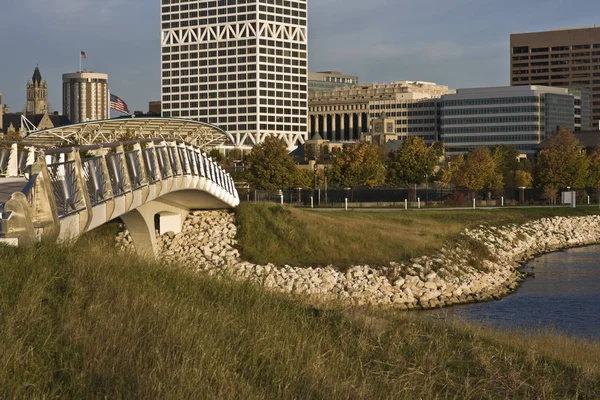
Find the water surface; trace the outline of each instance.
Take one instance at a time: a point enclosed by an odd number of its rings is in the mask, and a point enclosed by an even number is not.
[[[544,255],[530,262],[526,267],[535,273],[535,278],[528,278],[517,292],[501,300],[492,302],[453,307],[446,310],[436,312],[440,316],[448,315],[479,322],[488,323],[499,327],[512,329],[516,328],[530,330],[548,329],[574,336],[600,341],[600,246],[591,246]]]

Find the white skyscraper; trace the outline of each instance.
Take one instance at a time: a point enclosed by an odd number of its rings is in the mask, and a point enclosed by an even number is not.
[[[307,0],[161,0],[162,39],[162,116],[188,118],[217,125],[227,132],[235,146],[252,146],[262,141],[267,134],[283,138],[290,147],[307,139]]]

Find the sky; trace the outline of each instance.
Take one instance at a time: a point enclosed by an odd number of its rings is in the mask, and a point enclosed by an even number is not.
[[[595,0],[309,0],[309,71],[335,70],[359,77],[360,82],[376,82],[383,83],[406,80],[432,81],[453,88],[509,85],[509,34],[514,33],[538,31],[560,28],[600,25],[600,2]],[[123,98],[132,110],[148,111],[148,101],[160,99],[160,0],[0,0],[0,91],[6,104],[14,111],[23,110],[26,101],[25,87],[37,64],[49,87],[49,102],[52,110],[62,111],[62,74],[78,70],[80,50],[88,54],[83,66],[86,70],[108,73],[111,92]]]

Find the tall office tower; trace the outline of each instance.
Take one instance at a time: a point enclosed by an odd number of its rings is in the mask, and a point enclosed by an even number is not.
[[[570,88],[589,88],[591,93],[591,100],[592,118],[595,130],[599,127],[600,119],[600,27],[589,27],[591,28],[570,29],[531,33],[514,34],[510,36],[511,53],[511,85],[515,86],[528,85],[540,85]],[[582,129],[588,129],[586,122]],[[588,102],[586,98],[581,102]]]
[[[29,80],[26,87],[27,95],[26,115],[36,115],[48,113],[47,88],[48,90],[47,82],[42,77],[39,69],[36,65],[32,79]]]
[[[162,48],[162,116],[188,118],[217,125],[227,132],[234,147],[252,146],[263,141],[268,134],[283,138],[290,148],[307,139],[307,0],[162,0],[161,14],[162,26],[161,42]]]
[[[63,74],[63,113],[69,118],[72,123],[78,123],[90,121],[108,119],[109,111],[108,75],[100,73],[84,72]]]

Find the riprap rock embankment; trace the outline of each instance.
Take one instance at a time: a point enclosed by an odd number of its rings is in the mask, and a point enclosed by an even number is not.
[[[600,243],[600,216],[546,218],[519,225],[496,227],[480,226],[475,229],[465,230],[456,242],[441,249],[436,255],[419,257],[408,263],[391,263],[386,266],[356,265],[342,272],[330,266],[302,268],[289,266],[259,265],[241,260],[235,238],[237,230],[233,214],[221,211],[195,211],[187,217],[182,232],[178,234],[169,233],[158,238],[161,261],[177,263],[212,276],[227,276],[237,280],[247,280],[258,284],[269,290],[307,297],[317,301],[341,301],[350,305],[386,305],[403,309],[432,308],[456,304],[485,301],[504,296],[517,288],[523,276],[518,270],[521,264],[537,255],[571,247]],[[117,246],[127,249],[133,246],[126,229],[117,236]]]

